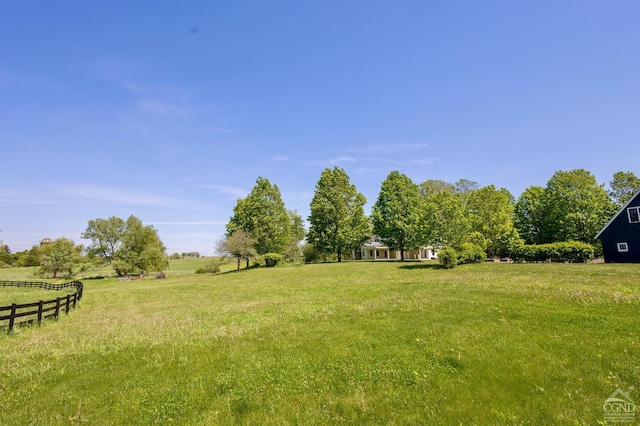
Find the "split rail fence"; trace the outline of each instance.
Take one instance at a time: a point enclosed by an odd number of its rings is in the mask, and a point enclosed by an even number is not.
[[[83,283],[79,281],[73,281],[61,284],[55,284],[40,282],[4,281],[0,281],[0,286],[5,287],[35,287],[50,290],[76,289],[74,293],[70,293],[65,296],[45,301],[41,300],[37,302],[24,304],[16,304],[0,307],[0,328],[7,328],[10,333],[17,324],[27,324],[37,322],[39,325],[44,319],[51,318],[58,318],[61,311],[68,313],[71,308],[75,308],[78,301],[82,298],[83,288]]]

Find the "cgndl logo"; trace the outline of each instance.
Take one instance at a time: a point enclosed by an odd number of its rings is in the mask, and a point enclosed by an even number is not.
[[[617,422],[635,422],[636,405],[629,395],[629,394],[618,388],[613,394],[606,399],[603,405],[604,417],[604,421]]]

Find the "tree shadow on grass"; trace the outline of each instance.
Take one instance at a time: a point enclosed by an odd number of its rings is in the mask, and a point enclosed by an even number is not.
[[[88,277],[80,278],[79,280],[83,281],[94,280],[100,280],[108,278],[109,277],[103,276],[91,276],[93,277]]]
[[[398,268],[401,269],[405,269],[409,270],[420,269],[440,269],[442,265],[436,264],[411,264],[407,265],[403,265]]]

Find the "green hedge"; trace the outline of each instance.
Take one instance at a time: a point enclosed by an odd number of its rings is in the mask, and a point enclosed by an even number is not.
[[[514,261],[523,262],[521,261],[532,262],[542,262],[546,261],[559,262],[584,263],[594,258],[594,246],[582,242],[570,241],[568,242],[561,242],[537,245],[526,245],[520,246],[512,250],[511,257]]]
[[[486,258],[486,253],[482,246],[472,243],[463,243],[460,248],[458,254],[458,264],[479,263],[483,262]]]
[[[486,259],[486,254],[484,250],[480,245],[472,243],[463,243],[461,247],[457,250],[453,248],[446,248],[438,251],[438,259],[443,268],[448,269],[452,268],[459,264],[480,263]]]

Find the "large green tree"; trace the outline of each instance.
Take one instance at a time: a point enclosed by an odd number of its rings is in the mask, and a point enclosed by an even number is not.
[[[619,171],[614,174],[613,178],[610,182],[610,189],[609,193],[615,205],[620,208],[630,200],[633,195],[640,191],[640,179],[632,172],[625,172]]]
[[[453,184],[439,185],[428,190],[424,189],[430,185],[420,184],[422,196],[422,217],[421,222],[423,243],[436,249],[449,248],[459,248],[463,243],[467,242],[471,231],[471,223],[462,196],[459,192],[455,192]]]
[[[480,241],[471,241],[483,245],[488,256],[507,256],[514,247],[522,243],[521,239],[513,224],[513,196],[505,189],[496,189],[492,184],[472,191],[469,195],[467,203],[467,209],[470,218],[472,231],[478,236]]]
[[[219,241],[216,248],[219,255],[224,257],[229,256],[234,257],[237,261],[237,270],[239,270],[241,260],[246,260],[247,267],[248,269],[250,259],[256,256],[256,251],[254,247],[255,243],[255,240],[249,236],[246,232],[241,229],[237,229],[230,235]]]
[[[276,253],[282,254],[290,241],[290,218],[281,197],[280,191],[277,185],[272,185],[268,179],[259,176],[251,192],[244,199],[239,199],[234,209],[234,213],[227,225],[227,236],[232,235],[234,231],[241,229],[255,240],[255,247],[257,254]]]
[[[432,195],[440,193],[444,191],[453,193],[456,189],[455,185],[442,180],[433,179],[429,179],[419,184],[420,193],[422,197],[428,197]]]
[[[545,192],[545,188],[538,186],[530,186],[519,197],[514,207],[514,224],[520,235],[526,244],[543,244],[543,239],[544,213],[543,208],[543,200]]]
[[[53,278],[57,278],[58,273],[65,272],[71,274],[74,268],[81,263],[81,256],[82,246],[75,244],[72,240],[62,237],[51,242],[45,243],[40,247],[38,252],[40,257],[39,261],[40,265],[39,270],[40,273],[49,273],[53,274]]]
[[[289,222],[289,229],[290,239],[284,253],[285,259],[291,262],[301,259],[302,253],[301,242],[305,239],[306,232],[303,219],[295,210],[288,210]]]
[[[319,251],[325,253],[336,253],[340,263],[343,253],[356,249],[372,235],[369,221],[364,212],[364,206],[366,199],[350,182],[349,177],[345,171],[337,166],[332,169],[325,169],[316,185],[314,196],[310,205],[310,214],[308,218],[310,225],[307,240]]]
[[[407,176],[397,171],[392,171],[383,182],[376,202],[373,207],[371,216],[373,225],[373,233],[392,250],[401,250],[401,260],[404,260],[404,250],[418,248],[422,240],[421,221],[421,204],[419,187]]]
[[[543,242],[547,243],[574,240],[593,244],[595,235],[611,218],[616,209],[603,185],[597,183],[595,176],[586,170],[582,169],[575,169],[570,171],[557,171],[548,182],[544,192],[543,203],[544,224],[543,229]]]
[[[81,238],[92,240],[87,251],[89,255],[96,256],[102,259],[113,267],[118,276],[123,276],[134,273],[142,273],[153,270],[158,271],[166,267],[165,247],[159,237],[156,230],[151,226],[144,226],[140,219],[132,215],[126,220],[113,216],[107,219],[100,218],[89,221],[87,228]]]

